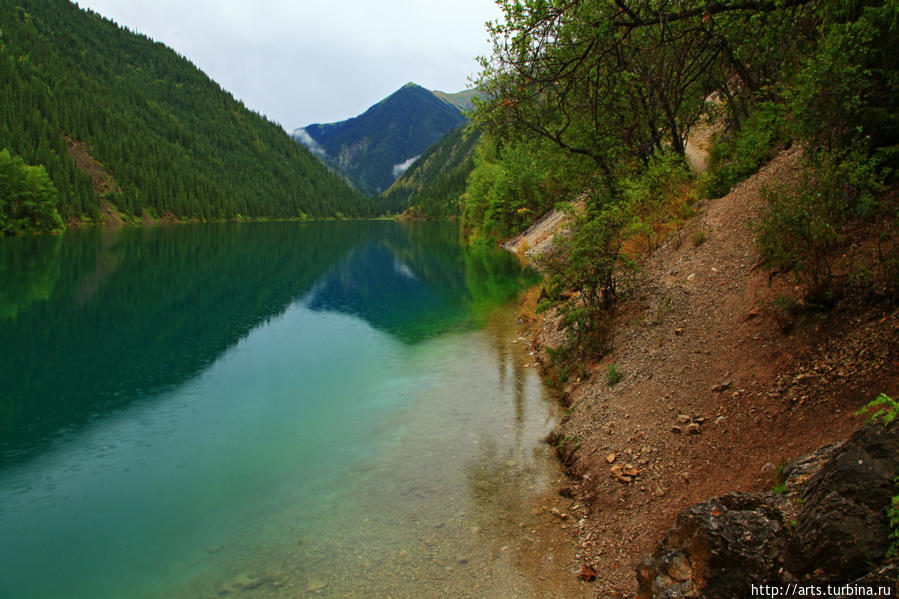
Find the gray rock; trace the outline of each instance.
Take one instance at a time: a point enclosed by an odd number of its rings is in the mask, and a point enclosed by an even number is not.
[[[825,447],[788,465],[784,470],[786,491],[784,495],[733,493],[694,505],[679,515],[676,525],[637,570],[638,588],[637,599],[735,599],[745,597],[750,583],[811,580],[829,582],[888,580],[895,587],[898,567],[885,561],[890,532],[887,512],[896,489],[894,482],[899,474],[899,425],[884,426],[874,423],[859,430],[844,444]]]
[[[749,584],[763,580],[775,580],[781,567],[780,557],[789,537],[778,504],[786,501],[779,495],[732,493],[690,507],[679,515],[675,528],[671,530],[652,555],[638,566],[638,599],[704,597],[723,599],[744,597]]]
[[[894,482],[899,473],[899,426],[886,427],[875,423],[857,431],[845,444],[831,450],[830,457],[818,471],[808,477],[801,492],[804,501],[786,557],[787,568],[798,577],[810,577],[829,582],[847,581],[865,575],[872,562],[880,562],[889,547],[889,525],[887,513],[892,497],[896,492]]]
[[[730,389],[732,385],[732,381],[728,380],[713,386],[712,389],[713,392],[722,392]]]

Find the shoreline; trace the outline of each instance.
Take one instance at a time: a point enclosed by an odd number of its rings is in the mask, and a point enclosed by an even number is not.
[[[823,319],[807,318],[785,334],[765,306],[765,299],[793,288],[786,276],[770,281],[767,273],[757,271],[751,226],[762,200],[759,190],[770,180],[782,180],[797,176],[797,151],[786,151],[726,196],[707,201],[687,225],[686,232],[701,231],[707,239],[700,246],[672,239],[640,260],[644,271],[616,314],[614,347],[610,354],[586,364],[583,378],[566,382],[556,397],[568,411],[553,433],[560,463],[568,472],[571,494],[589,510],[580,538],[585,560],[597,573],[596,594],[606,597],[633,597],[637,590],[636,566],[651,553],[685,508],[731,491],[765,492],[777,484],[778,467],[830,443],[843,441],[865,421],[854,413],[879,393],[895,394],[899,388],[899,312],[882,305],[840,305]],[[558,322],[550,311],[537,316],[525,306],[530,347],[543,364],[551,364],[546,351],[563,341]],[[612,363],[622,375],[618,384],[607,384],[605,374]]]

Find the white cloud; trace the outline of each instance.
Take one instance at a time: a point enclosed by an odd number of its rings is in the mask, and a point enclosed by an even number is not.
[[[291,136],[312,152],[320,157],[325,157],[327,154],[324,148],[315,140],[311,136],[304,128],[298,128],[291,132]]]
[[[394,179],[398,177],[411,167],[411,166],[420,156],[420,155],[410,158],[405,161],[400,163],[393,166],[393,173]]]

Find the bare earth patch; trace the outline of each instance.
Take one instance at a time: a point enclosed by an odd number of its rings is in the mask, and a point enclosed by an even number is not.
[[[766,186],[797,181],[800,151],[790,148],[723,198],[710,200],[680,239],[668,242],[645,259],[633,292],[621,307],[617,320],[613,353],[591,367],[588,377],[566,389],[572,408],[557,430],[560,455],[570,470],[573,515],[582,561],[596,570],[595,597],[628,597],[636,593],[635,566],[653,550],[681,510],[702,500],[731,491],[764,491],[774,485],[778,466],[825,444],[843,440],[864,421],[853,413],[879,393],[899,395],[899,312],[880,305],[861,308],[848,303],[823,316],[808,315],[787,335],[764,307],[776,293],[797,293],[788,274],[772,277],[760,268],[753,242],[753,221],[764,203],[759,192]],[[531,338],[535,350],[558,344],[560,333],[553,319],[544,319]],[[610,363],[616,363],[622,379],[612,387],[604,376]]]
[[[101,198],[101,212],[104,224],[108,226],[118,226],[123,224],[124,220],[118,211],[104,196],[110,193],[120,192],[120,188],[112,176],[89,152],[85,145],[66,136],[68,151],[78,169],[91,177],[95,193]]]

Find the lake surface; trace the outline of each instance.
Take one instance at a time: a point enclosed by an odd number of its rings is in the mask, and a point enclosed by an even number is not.
[[[569,547],[534,507],[553,495],[552,478],[559,476],[542,439],[555,423],[556,413],[517,334],[513,300],[534,278],[510,255],[495,249],[462,246],[452,224],[361,223],[237,224],[71,232],[61,237],[0,239],[0,593],[3,599],[171,597],[546,597],[578,594]]]

